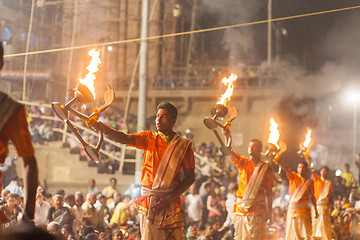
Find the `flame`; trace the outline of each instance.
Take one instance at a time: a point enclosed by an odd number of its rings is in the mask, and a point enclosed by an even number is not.
[[[303,144],[303,145],[306,149],[309,145],[311,141],[311,138],[312,130],[310,129],[307,130],[306,138]]]
[[[237,75],[236,75],[232,73],[231,74],[229,78],[224,77],[222,80],[222,81],[227,87],[227,88],[226,92],[222,95],[221,99],[216,103],[219,104],[220,104],[225,106],[226,104],[230,99],[233,93],[234,86],[234,82],[237,78]]]
[[[275,121],[274,118],[271,118],[270,121],[270,133],[269,137],[268,142],[273,144],[278,148],[279,148],[278,143],[280,136],[280,134],[278,129],[278,125]]]
[[[322,238],[322,234],[320,230],[320,228],[314,236],[316,238],[320,238],[321,239]]]
[[[87,70],[89,71],[87,75],[83,79],[79,78],[79,82],[87,86],[87,87],[91,92],[93,95],[95,100],[95,92],[94,81],[96,78],[95,74],[99,69],[98,67],[101,62],[100,57],[100,50],[93,49],[91,50],[90,50],[88,54],[90,55],[92,59],[90,64],[88,65]]]

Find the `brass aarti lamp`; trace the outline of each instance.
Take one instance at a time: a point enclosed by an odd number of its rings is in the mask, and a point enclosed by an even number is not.
[[[75,135],[84,147],[85,151],[90,158],[95,161],[99,161],[100,157],[99,151],[103,143],[103,133],[101,129],[99,132],[99,138],[96,146],[94,147],[92,146],[83,139],[79,133],[78,129],[75,127],[73,125],[69,119],[69,114],[71,113],[80,118],[84,120],[87,126],[91,126],[96,123],[101,113],[107,108],[111,105],[115,98],[115,94],[112,88],[108,84],[106,93],[105,91],[104,99],[105,103],[101,107],[93,109],[93,113],[88,116],[72,108],[73,104],[80,103],[85,104],[93,102],[95,99],[95,90],[93,86],[95,78],[96,80],[95,74],[98,70],[98,65],[101,63],[100,58],[100,52],[94,49],[89,51],[89,55],[92,57],[92,61],[87,68],[89,72],[84,79],[80,79],[75,89],[73,89],[74,93],[74,97],[69,102],[64,105],[58,102],[54,102],[51,104],[54,111],[59,118],[64,121],[71,130]],[[92,92],[90,88],[94,90]]]

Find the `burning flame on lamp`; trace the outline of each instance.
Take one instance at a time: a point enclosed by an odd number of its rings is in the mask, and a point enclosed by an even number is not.
[[[278,142],[280,137],[280,133],[278,129],[278,125],[275,121],[274,118],[271,118],[270,121],[270,133],[268,141],[268,143],[270,143],[274,145],[279,149]]]
[[[90,55],[92,59],[90,64],[88,65],[87,70],[89,71],[85,77],[86,78],[79,78],[79,82],[82,84],[83,84],[90,90],[93,95],[94,100],[95,98],[95,92],[94,81],[96,78],[95,74],[99,69],[98,67],[101,62],[100,57],[100,50],[99,50],[94,49],[90,50],[88,54]]]
[[[315,235],[313,237],[315,240],[320,239],[318,240],[322,239],[322,235],[320,229],[319,229]]]
[[[310,129],[307,130],[306,138],[303,144],[304,147],[307,148],[308,148],[309,145],[311,141],[311,138],[312,130]]]
[[[226,78],[225,76],[222,80],[222,81],[227,87],[227,88],[226,92],[222,95],[221,99],[216,103],[219,104],[220,104],[225,106],[226,104],[230,99],[233,93],[234,87],[234,83],[238,76],[232,73],[231,73],[230,77]]]

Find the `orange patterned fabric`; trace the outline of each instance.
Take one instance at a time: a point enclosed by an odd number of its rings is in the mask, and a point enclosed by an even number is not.
[[[324,179],[317,174],[318,173],[313,172],[312,175],[312,179],[314,183],[314,195],[316,200],[318,200],[323,187],[325,182],[325,179]],[[333,193],[333,185],[331,181],[330,183],[330,187],[328,195],[326,199],[327,200],[329,199],[329,195]]]
[[[28,128],[28,123],[27,121],[25,107],[23,107],[18,110],[14,112],[9,121],[8,121],[0,134],[0,163],[4,163],[6,157],[8,152],[8,144],[9,140],[12,141],[15,146],[17,153],[20,157],[29,157],[34,155],[34,149],[31,143],[31,137]]]
[[[150,131],[143,131],[138,133],[130,135],[135,136],[135,144],[131,146],[144,150],[143,155],[143,164],[141,182],[141,186],[143,186],[151,189],[161,160],[163,156],[168,145],[161,137],[159,133],[157,133]],[[178,172],[176,175],[174,180],[175,184],[180,181],[181,172],[183,171],[183,168],[195,168],[194,154],[191,148],[188,148],[180,167]],[[146,215],[150,200],[150,196],[141,196],[135,201],[135,206],[142,214]],[[179,199],[175,202],[176,208],[176,212],[181,212],[181,207]]]
[[[237,197],[242,199],[251,177],[254,171],[255,167],[254,163],[248,158],[244,157],[236,152],[235,151],[231,158],[231,160],[238,169],[239,173],[239,187],[236,194]],[[266,199],[264,198],[266,197],[265,192],[267,190],[271,190],[274,186],[274,178],[272,169],[268,168],[263,179],[262,183],[256,196],[254,200]],[[266,204],[256,205],[255,203],[249,210],[249,212],[266,212]],[[234,213],[244,213],[237,207],[238,203],[234,207]]]
[[[290,199],[298,187],[299,186],[303,179],[303,177],[299,174],[292,171],[287,173],[287,176],[289,180],[289,191]],[[309,202],[310,196],[314,194],[314,183],[312,180],[307,190],[305,192],[302,197],[298,202],[298,204],[305,204]],[[305,215],[310,214],[310,208],[306,209],[301,209],[296,211],[295,214],[300,214]]]

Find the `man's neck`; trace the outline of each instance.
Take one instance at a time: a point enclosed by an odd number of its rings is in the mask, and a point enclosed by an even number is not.
[[[299,174],[302,178],[306,179],[307,177],[306,173],[303,175],[299,173]]]
[[[257,157],[250,156],[250,159],[256,166],[260,160],[260,159],[261,158]]]
[[[166,136],[169,136],[167,137],[175,135],[175,133],[176,132],[172,131],[172,128],[171,130],[163,131],[158,131],[160,132]]]

